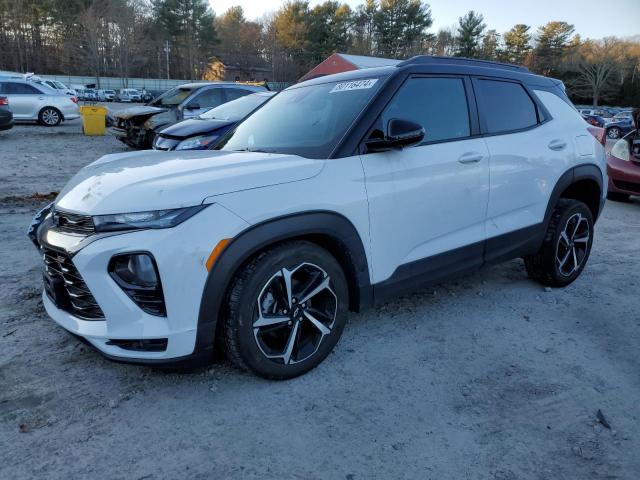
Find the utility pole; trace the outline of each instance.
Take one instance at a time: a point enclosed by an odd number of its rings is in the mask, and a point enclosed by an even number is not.
[[[170,45],[168,40],[166,40],[165,43],[164,49],[166,56],[167,77],[167,80],[169,80],[170,76],[169,57],[170,49],[171,51]]]

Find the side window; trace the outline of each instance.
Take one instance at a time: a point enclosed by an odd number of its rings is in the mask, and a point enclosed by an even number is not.
[[[476,84],[477,88],[476,94],[481,116],[485,119],[487,133],[499,133],[531,127],[538,123],[537,109],[535,104],[526,91],[520,84],[506,81],[478,80]]]
[[[397,118],[413,121],[423,126],[426,132],[424,142],[430,142],[461,138],[470,136],[470,124],[468,107],[463,79],[459,78],[442,78],[431,77],[427,78],[410,78],[398,91],[382,115],[382,125],[385,126],[390,119]]]
[[[237,88],[230,88],[226,89],[226,95],[227,101],[231,101],[242,97],[255,92],[250,91],[248,90]]]
[[[6,83],[0,82],[0,94],[8,94],[8,84]]]
[[[223,95],[223,90],[220,88],[211,88],[213,89],[208,89],[197,95],[188,103],[193,104],[198,104],[202,108],[209,108],[218,106],[226,102],[225,101]]]
[[[8,89],[7,92],[9,94],[41,94],[41,92],[35,88],[33,86],[19,83],[8,83],[5,88]]]

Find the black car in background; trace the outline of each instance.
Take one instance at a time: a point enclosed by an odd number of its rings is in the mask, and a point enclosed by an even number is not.
[[[0,130],[7,130],[12,128],[14,123],[13,114],[9,107],[8,99],[4,96],[0,96]]]
[[[210,109],[249,94],[267,90],[264,87],[226,82],[202,82],[186,84],[173,88],[144,106],[135,106],[115,112],[109,120],[110,130],[120,141],[133,148],[140,149],[151,148],[157,132],[168,125],[184,119],[196,117]]]
[[[214,148],[223,136],[243,119],[260,107],[276,94],[276,92],[266,91],[247,95],[214,108],[197,117],[176,123],[160,131],[156,137],[153,148],[157,150],[201,150]]]

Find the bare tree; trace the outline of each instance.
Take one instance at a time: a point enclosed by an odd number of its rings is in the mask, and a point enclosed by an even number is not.
[[[624,56],[624,49],[622,43],[614,38],[608,38],[601,41],[587,40],[579,46],[574,56],[573,62],[577,76],[568,83],[572,91],[581,96],[588,96],[592,98],[593,106],[598,106],[599,101],[607,98],[614,94],[619,84],[618,80]]]

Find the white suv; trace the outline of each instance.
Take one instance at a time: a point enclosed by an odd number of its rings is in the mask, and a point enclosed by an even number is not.
[[[523,256],[529,276],[547,285],[561,287],[575,280],[586,264],[592,243],[594,223],[603,207],[607,183],[602,130],[588,125],[567,99],[560,81],[537,76],[520,67],[471,60],[416,57],[394,66],[356,71],[318,78],[292,86],[276,96],[227,135],[219,151],[169,152],[147,151],[106,156],[79,171],[50,207],[36,217],[30,232],[45,262],[43,302],[49,315],[64,328],[85,338],[110,359],[150,364],[199,363],[210,359],[215,349],[224,348],[233,362],[264,377],[282,379],[302,374],[320,363],[334,347],[345,325],[347,313],[385,302],[391,296],[499,261]]]

